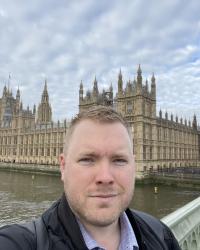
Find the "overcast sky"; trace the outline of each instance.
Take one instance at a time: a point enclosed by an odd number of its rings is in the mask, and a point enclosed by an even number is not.
[[[194,0],[190,1],[186,0],[98,0],[36,0],[32,1],[22,0],[0,0],[0,94],[4,85],[8,83],[9,73],[11,77],[10,85],[14,96],[19,85],[24,106],[38,104],[40,103],[45,78],[47,78],[49,95],[52,106],[54,120],[72,117],[78,110],[78,93],[81,80],[83,81],[85,91],[91,88],[96,75],[100,89],[108,87],[111,82],[116,93],[118,73],[121,68],[125,84],[129,79],[133,80],[136,75],[138,64],[141,64],[143,79],[150,78],[153,72],[155,73],[157,88],[157,111],[161,109],[187,119],[192,117],[195,112],[200,123],[200,0]]]

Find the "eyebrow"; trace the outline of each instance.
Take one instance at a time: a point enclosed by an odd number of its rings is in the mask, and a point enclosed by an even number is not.
[[[97,153],[93,152],[82,152],[78,155],[80,156],[89,157],[96,157],[99,155]]]
[[[91,151],[92,152],[84,152],[80,153],[79,157],[80,156],[89,157],[94,157],[96,158],[101,157],[101,154]],[[111,154],[111,158],[117,158],[128,157],[128,154],[124,152],[118,152],[120,153],[115,153]]]

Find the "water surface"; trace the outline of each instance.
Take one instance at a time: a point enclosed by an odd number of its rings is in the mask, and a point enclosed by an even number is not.
[[[0,226],[11,223],[28,221],[33,218],[38,216],[50,206],[53,202],[63,194],[63,186],[59,177],[44,175],[35,175],[23,173],[0,171]],[[200,191],[191,190],[183,188],[178,188],[166,186],[158,186],[158,194],[154,194],[154,185],[137,185],[135,189],[134,199],[133,200],[130,207],[147,212],[159,218],[161,218],[192,200],[196,198],[200,195]]]

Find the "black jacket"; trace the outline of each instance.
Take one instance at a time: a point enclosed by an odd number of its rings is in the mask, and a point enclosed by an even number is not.
[[[43,232],[46,235],[49,247],[47,248],[50,250],[88,250],[86,246],[78,225],[74,215],[69,207],[64,195],[61,199],[52,205],[42,216]],[[161,222],[153,217],[143,213],[127,209],[126,213],[134,230],[139,246],[139,250],[181,250],[177,242],[170,230]],[[6,226],[0,229],[0,250],[36,250],[37,249],[37,233],[32,232],[32,230],[28,230],[24,225],[17,225]],[[45,250],[45,247],[40,248]]]

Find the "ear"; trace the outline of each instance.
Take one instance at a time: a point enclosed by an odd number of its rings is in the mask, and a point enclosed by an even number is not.
[[[64,179],[65,165],[65,158],[63,152],[61,155],[60,153],[59,160],[60,166],[61,178],[62,182]]]

